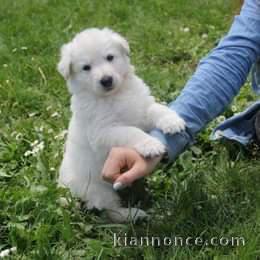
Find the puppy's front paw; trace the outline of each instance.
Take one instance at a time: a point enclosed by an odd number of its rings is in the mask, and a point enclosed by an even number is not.
[[[124,223],[131,222],[135,223],[139,221],[147,220],[149,219],[149,215],[144,211],[138,208],[119,208],[117,209],[111,209],[107,210],[108,215],[111,220],[116,223]]]
[[[129,216],[130,220],[134,223],[139,222],[137,221],[147,220],[149,219],[149,215],[144,211],[138,208],[131,208],[131,211]]]
[[[158,128],[162,130],[164,134],[172,134],[180,132],[184,130],[185,130],[185,122],[178,114],[173,111],[170,111],[172,112],[168,114],[159,119],[156,125]]]
[[[134,149],[143,156],[146,157],[152,157],[159,156],[165,153],[166,149],[164,145],[159,141],[156,139],[152,137],[149,137],[144,140],[140,142],[134,146]]]

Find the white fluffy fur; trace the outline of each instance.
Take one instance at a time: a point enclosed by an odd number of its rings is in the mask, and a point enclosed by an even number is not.
[[[60,170],[59,183],[69,188],[73,194],[86,202],[88,208],[107,209],[111,219],[117,222],[124,222],[131,218],[135,219],[145,216],[145,212],[135,208],[129,209],[121,207],[119,195],[113,190],[112,185],[102,180],[101,171],[110,149],[115,146],[132,147],[145,157],[162,155],[165,151],[165,147],[161,142],[146,133],[155,127],[159,128],[165,133],[175,133],[185,129],[185,122],[175,112],[160,104],[156,103],[147,86],[142,80],[135,75],[129,59],[129,47],[127,42],[123,37],[109,29],[94,29],[85,30],[75,36],[71,42],[62,46],[61,53],[61,59],[58,65],[58,70],[66,80],[70,92],[72,96],[71,103],[72,117],[69,125],[69,129],[64,156]],[[100,81],[103,76],[111,76],[113,80],[113,89],[105,90]],[[85,65],[91,66],[90,71],[82,70]],[[114,59],[110,61],[106,60],[108,55],[113,55]]]

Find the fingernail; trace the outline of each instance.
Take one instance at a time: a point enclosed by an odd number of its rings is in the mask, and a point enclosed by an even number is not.
[[[126,185],[120,182],[115,182],[113,185],[113,189],[117,191],[125,188],[126,186]]]

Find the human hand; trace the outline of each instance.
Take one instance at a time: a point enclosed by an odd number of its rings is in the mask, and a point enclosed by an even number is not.
[[[122,189],[127,186],[131,185],[134,181],[138,179],[146,176],[150,174],[159,162],[161,160],[162,156],[147,159],[143,157],[136,151],[134,149],[122,147],[115,147],[111,149],[111,150],[102,170],[102,175],[103,179],[109,182],[114,183],[113,187],[116,191]]]

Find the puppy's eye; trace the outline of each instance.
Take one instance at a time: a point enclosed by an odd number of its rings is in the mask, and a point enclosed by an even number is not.
[[[82,69],[85,71],[90,71],[91,70],[91,66],[89,65],[84,65]]]
[[[110,62],[113,61],[114,57],[114,56],[110,54],[108,55],[107,55],[106,59],[108,59],[106,60]]]

